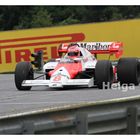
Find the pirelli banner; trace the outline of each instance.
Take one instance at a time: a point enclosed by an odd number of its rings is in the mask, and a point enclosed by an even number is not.
[[[124,55],[122,55],[126,57],[135,56],[140,57],[140,20],[126,20],[128,21],[108,22],[100,23],[84,24],[65,26],[46,28],[39,28],[35,29],[23,30],[10,31],[0,32],[0,73],[7,72],[13,72],[15,68],[16,63],[17,63],[21,61],[31,61],[31,53],[35,52],[39,50],[43,50],[44,54],[44,60],[47,60],[51,58],[57,58],[58,56],[57,49],[60,44],[66,42],[64,43],[73,42],[112,42],[114,41],[123,42],[124,46]],[[102,55],[102,56],[97,57],[100,59],[104,59],[106,57]]]

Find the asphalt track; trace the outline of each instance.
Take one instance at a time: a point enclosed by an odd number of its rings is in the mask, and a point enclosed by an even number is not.
[[[15,86],[14,81],[14,75],[12,74],[0,74],[0,117],[5,116],[12,114],[28,112],[36,110],[44,109],[46,108],[58,106],[62,106],[68,104],[68,105],[87,102],[95,102],[108,100],[115,99],[119,100],[121,98],[131,97],[140,95],[140,86],[135,87],[135,90],[130,90],[130,88],[127,92],[123,90],[125,89],[116,89],[114,90],[110,89],[104,90],[100,90],[96,88],[84,88],[64,89],[60,90],[52,89],[49,88],[44,86],[38,87],[33,87],[31,91],[18,91]]]

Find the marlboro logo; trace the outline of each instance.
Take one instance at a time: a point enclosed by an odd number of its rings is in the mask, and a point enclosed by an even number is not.
[[[32,37],[18,38],[10,39],[0,40],[0,65],[4,63],[8,64],[12,63],[16,63],[22,61],[31,61],[30,54],[39,50],[43,50],[44,52],[44,59],[47,60],[48,58],[48,51],[50,48],[51,55],[49,55],[53,58],[57,58],[58,57],[57,52],[57,48],[59,44],[64,43],[75,42],[82,41],[85,39],[85,35],[82,33],[74,33],[70,34],[65,34],[46,36],[38,36]],[[47,47],[48,45],[50,46],[51,44],[51,47]],[[12,52],[11,50],[12,48]]]
[[[90,51],[97,50],[109,50],[110,46],[111,46],[112,42],[101,42],[103,43],[99,42],[88,42],[90,43],[84,42],[86,43],[78,43],[79,47],[85,48]]]

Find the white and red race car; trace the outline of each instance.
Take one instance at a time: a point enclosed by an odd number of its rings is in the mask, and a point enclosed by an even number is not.
[[[121,58],[117,61],[103,60],[97,60],[97,54],[108,54],[110,55],[115,54],[116,58],[118,58],[122,55],[123,51],[123,43],[119,42],[79,42],[77,43],[67,43],[61,44],[58,50],[59,57],[61,58],[53,59],[45,63],[44,64],[43,57],[43,53],[40,51],[35,54],[32,54],[33,57],[35,57],[35,61],[31,62],[21,62],[16,65],[15,74],[15,84],[18,90],[30,90],[34,86],[47,86],[51,88],[61,88],[71,86],[84,86],[91,87],[96,86],[99,88],[103,88],[103,84],[111,85],[112,83],[117,82],[129,84],[134,83],[132,84],[138,85],[140,81],[140,62],[138,58]],[[34,72],[39,72],[41,75],[35,78],[34,77]],[[34,64],[39,70],[33,69],[32,64]],[[41,80],[40,77],[44,77]]]

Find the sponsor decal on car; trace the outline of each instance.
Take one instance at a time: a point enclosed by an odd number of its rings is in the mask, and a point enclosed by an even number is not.
[[[90,42],[92,43],[88,42],[90,43],[81,43],[77,44],[79,45],[79,47],[85,48],[90,51],[93,50],[108,50],[111,45],[111,43],[107,43],[106,42],[104,43],[97,42],[95,43]]]
[[[55,82],[62,80],[61,79],[61,75],[56,76],[53,80]]]

